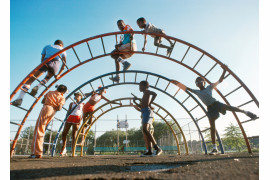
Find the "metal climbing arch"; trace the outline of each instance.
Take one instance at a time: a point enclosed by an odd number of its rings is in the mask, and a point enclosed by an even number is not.
[[[30,108],[16,107],[27,112],[22,119],[21,123],[9,122],[13,125],[18,126],[18,130],[12,144],[10,152],[12,156],[20,133],[29,115],[34,108],[37,103],[44,94],[60,79],[75,69],[87,63],[98,59],[107,56],[111,55],[111,53],[107,53],[105,44],[104,39],[111,36],[115,36],[116,44],[117,42],[117,35],[130,33],[132,32],[113,32],[91,37],[80,41],[73,44],[67,47],[55,54],[39,65],[31,72],[27,75],[24,79],[15,89],[10,96],[10,100],[12,100],[16,94],[22,87],[25,82],[31,77],[33,77],[35,72],[44,65],[58,55],[65,51],[70,51],[70,53],[74,53],[78,63],[71,67],[69,67],[68,63],[69,62],[65,63],[66,71],[62,73],[59,79],[56,79],[46,86],[44,91],[40,93],[37,97],[33,97],[34,100]],[[158,47],[155,52],[138,51],[134,51],[135,54],[143,54],[150,55],[166,59],[184,67],[197,75],[205,78],[208,84],[212,81],[207,77],[211,71],[216,68],[217,64],[222,65],[222,63],[216,58],[210,54],[203,50],[189,43],[179,39],[169,36],[162,35],[153,33],[148,33],[133,31],[132,34],[140,34],[153,35],[167,38],[174,41],[174,48],[172,52],[167,56],[160,53]],[[240,89],[243,89],[248,95],[250,99],[248,99],[243,103],[237,106],[240,107],[253,103],[255,104],[258,109],[259,105],[259,102],[253,94],[248,88],[240,79],[238,76],[227,67],[223,66],[222,68],[227,70],[228,73],[225,77],[225,82],[228,76],[230,76],[239,84],[237,87],[225,95],[217,89],[215,89],[216,91],[226,104],[230,105],[229,101],[227,98]],[[248,139],[242,124],[250,122],[256,120],[254,119],[244,120],[240,121],[240,119],[235,112],[233,115],[241,130],[247,146],[248,152],[252,152]],[[201,63],[205,57],[206,57],[215,63],[209,67],[209,69],[206,73],[202,74],[197,68],[199,63]],[[95,56],[91,50],[90,46],[90,42],[99,39],[102,45],[103,53]],[[201,54],[200,58],[199,58],[194,65],[189,65],[184,61],[187,55],[191,53],[191,49]],[[89,52],[89,58],[82,60],[79,54],[74,47],[79,48],[82,46],[86,46]],[[174,51],[177,51],[176,47],[178,43],[186,47],[186,50],[182,57],[174,56]],[[207,117],[203,116],[196,119],[198,121]],[[189,96],[182,103],[183,105],[190,96]],[[200,106],[196,106],[189,111],[191,111]],[[39,81],[38,79],[35,80]]]

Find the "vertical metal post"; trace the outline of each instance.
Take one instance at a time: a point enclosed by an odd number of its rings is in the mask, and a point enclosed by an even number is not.
[[[49,156],[50,150],[50,146],[52,135],[53,121],[55,120],[52,120],[51,123],[52,123],[51,126],[51,130],[49,140],[48,148],[48,152],[47,152]],[[45,137],[45,136],[44,135],[44,137]]]
[[[27,142],[25,150],[25,153],[27,153],[29,144],[30,136],[32,128],[32,126],[30,126],[29,131]]]
[[[127,150],[127,125],[126,127],[126,152]],[[127,114],[126,116],[126,125],[127,123]]]
[[[97,121],[95,124],[95,129],[94,142],[94,155],[95,155],[96,141],[96,127]]]
[[[192,144],[191,135],[189,123],[188,124],[189,132],[190,138],[191,150],[192,155],[193,153],[193,149]]]
[[[117,114],[117,153],[119,156],[119,129],[118,125],[119,121],[118,116]]]

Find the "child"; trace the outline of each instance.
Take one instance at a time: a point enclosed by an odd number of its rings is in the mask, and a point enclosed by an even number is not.
[[[71,102],[69,106],[69,109],[67,113],[68,115],[72,109],[77,105],[77,106],[69,116],[67,120],[66,121],[62,135],[63,146],[62,147],[60,154],[60,156],[64,156],[66,153],[66,138],[70,128],[72,125],[72,148],[75,142],[75,137],[80,124],[82,114],[82,110],[84,105],[84,103],[81,103],[78,105],[82,98],[82,94],[78,92],[79,93],[74,93],[74,97],[76,101],[77,102]]]
[[[22,86],[22,89],[18,97],[15,101],[12,102],[12,105],[19,106],[21,105],[25,94],[29,90],[31,85],[35,79],[40,77],[43,73],[47,72],[46,76],[38,85],[34,87],[30,93],[33,97],[37,94],[38,90],[41,86],[46,84],[50,79],[53,75],[57,79],[59,78],[64,69],[64,62],[65,64],[66,62],[66,52],[64,52],[60,54],[63,61],[63,63],[59,73],[57,74],[58,71],[60,66],[60,61],[61,61],[59,56],[56,57],[50,61],[38,70],[34,75],[36,77],[30,77],[28,81]],[[43,62],[54,54],[63,49],[64,45],[62,41],[60,40],[56,40],[53,45],[48,45],[43,48],[41,55],[42,55],[41,60],[41,62]]]
[[[108,102],[113,104],[117,104],[122,105],[121,103],[116,103],[118,102],[111,101],[105,97],[104,96],[105,92],[106,93],[105,87],[104,89],[102,86],[99,86],[97,91],[99,91],[99,93],[98,93],[94,91],[88,102],[83,106],[83,121],[84,123],[89,115],[90,117],[88,124],[92,125],[92,113],[93,113],[95,109],[95,105],[102,99],[103,99]],[[85,128],[89,125],[85,125],[82,131],[84,133]],[[90,94],[91,93],[85,93],[86,96]],[[83,144],[83,140],[82,138],[82,142]]]
[[[133,101],[135,105],[133,106],[134,108],[142,113],[142,119],[143,133],[146,138],[146,142],[144,143],[147,143],[148,150],[147,152],[142,155],[144,156],[150,156],[155,155],[159,156],[162,152],[162,149],[157,145],[156,141],[153,136],[150,132],[150,127],[153,121],[153,113],[152,109],[153,109],[151,105],[157,95],[155,92],[148,90],[149,86],[149,83],[146,81],[141,81],[139,86],[139,90],[144,93],[143,94],[142,100],[140,104],[136,103],[137,97],[134,97]],[[154,145],[155,153],[154,155],[152,152],[151,143]],[[151,94],[152,96],[151,101],[150,98]]]
[[[225,77],[226,70],[224,69],[223,73],[220,78],[216,83],[212,83],[206,87],[205,86],[205,81],[202,77],[198,77],[195,82],[196,86],[201,90],[194,90],[190,88],[189,88],[175,80],[170,81],[185,91],[189,91],[197,95],[201,100],[207,107],[207,114],[210,124],[211,134],[211,138],[213,146],[213,150],[208,154],[212,155],[216,155],[218,152],[216,142],[216,136],[215,132],[216,132],[215,124],[215,120],[219,118],[219,113],[221,113],[225,115],[227,110],[230,111],[236,112],[240,112],[245,114],[252,119],[254,119],[258,116],[248,111],[245,111],[237,107],[229,106],[218,101],[214,98],[212,96],[212,90],[220,83],[224,80],[224,75]]]
[[[164,30],[160,29],[156,27],[152,24],[149,22],[148,24],[145,19],[145,18],[141,17],[142,18],[137,19],[137,23],[140,28],[145,30],[142,30],[147,33],[155,33],[159,34],[166,35]],[[154,38],[154,45],[161,48],[167,48],[167,56],[171,53],[173,46],[173,44],[170,39],[166,38],[165,39],[169,42],[171,46],[169,47],[165,45],[161,44],[162,38],[154,35],[149,35]],[[147,36],[145,35],[144,45],[142,49],[142,51],[145,51],[145,47],[147,43]]]
[[[137,51],[137,48],[136,43],[134,38],[133,40],[133,34],[122,34],[120,37],[120,43],[116,45],[115,44],[115,49],[110,53],[119,52],[124,52],[133,51]],[[123,65],[123,71],[125,71],[129,69],[131,65],[131,64],[124,60],[130,58],[135,53],[133,53],[129,52],[131,53],[119,54],[112,54],[111,57],[115,60],[116,70],[117,72],[120,71],[120,63],[124,64]],[[123,32],[126,31],[133,31],[133,29],[131,27],[131,26],[125,24],[123,20],[118,20],[117,23],[119,30]],[[116,76],[112,78],[109,79],[116,82],[119,82],[120,78],[119,74],[116,74]]]
[[[64,95],[68,88],[64,85],[59,85],[61,86],[58,86],[56,91],[49,91],[44,97],[42,101],[43,107],[41,111],[37,120],[34,132],[34,135],[31,148],[32,154],[28,157],[31,158],[42,158],[43,150],[43,143],[44,139],[45,129],[50,122],[53,118],[56,112],[61,110],[63,105],[64,105],[65,101]]]

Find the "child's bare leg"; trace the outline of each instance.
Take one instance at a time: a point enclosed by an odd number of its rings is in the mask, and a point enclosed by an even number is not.
[[[163,48],[170,49],[171,47],[161,44],[160,41],[161,38],[159,37],[155,37],[154,41],[154,45],[158,47]]]
[[[152,143],[154,144],[152,145],[156,145],[157,144],[154,138],[150,132],[150,124],[146,123],[148,124],[143,124],[143,131],[146,136],[147,137],[149,142]]]
[[[145,140],[145,144],[147,151],[149,148],[149,142],[147,137],[143,132],[144,142]]]
[[[79,124],[73,124],[72,133],[72,147],[74,147],[76,135],[77,131],[79,127]],[[73,151],[73,150],[72,149],[72,151]]]
[[[209,119],[210,124],[210,128],[211,138],[212,144],[216,144],[216,132],[215,123],[215,119]]]
[[[62,140],[63,144],[62,147],[61,152],[63,152],[66,146],[66,140],[68,132],[71,126],[71,123],[66,123],[64,127],[64,129],[62,135]]]
[[[36,77],[30,77],[29,80],[24,84],[30,85],[37,79],[35,78],[39,78],[42,74],[43,76],[43,72],[42,71],[38,71],[33,75]]]

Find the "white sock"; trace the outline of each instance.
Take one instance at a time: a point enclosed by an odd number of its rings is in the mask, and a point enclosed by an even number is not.
[[[23,99],[23,98],[26,93],[25,90],[26,91],[28,91],[30,89],[30,85],[25,84],[22,86],[22,90],[23,88],[25,91],[21,90],[21,91],[17,99]]]
[[[217,145],[215,144],[213,144],[213,149],[216,149],[217,151]]]
[[[116,60],[119,62],[123,64],[125,61],[125,60],[120,57]]]
[[[44,79],[37,85],[38,89],[43,85],[44,85],[48,82]]]

